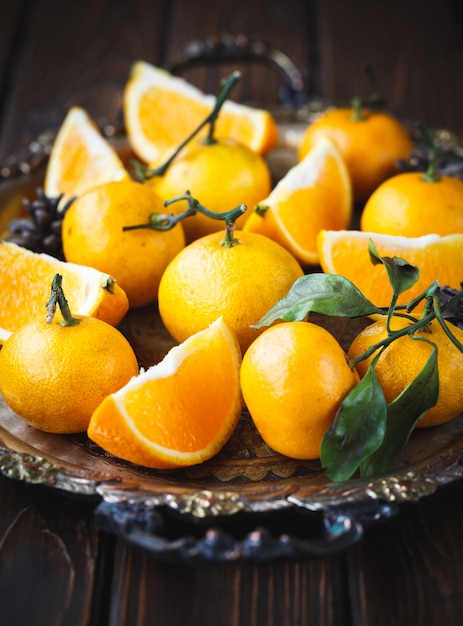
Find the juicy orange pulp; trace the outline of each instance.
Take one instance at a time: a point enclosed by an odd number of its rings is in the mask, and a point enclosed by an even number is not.
[[[124,92],[124,115],[129,141],[134,150],[144,162],[158,164],[162,162],[195,130],[211,111],[215,102],[215,96],[205,94],[188,82],[146,62],[138,61],[133,65],[130,78],[127,83]],[[272,149],[277,144],[278,132],[276,124],[270,113],[264,110],[254,108],[227,100],[221,108],[215,127],[215,136],[219,139],[233,139],[262,154]]]
[[[322,138],[306,155],[299,164],[290,169],[271,192],[269,196],[261,201],[245,223],[243,231],[263,234],[276,241],[289,250],[303,266],[316,265],[319,261],[316,240],[318,233],[321,229],[345,229],[350,225],[352,214],[352,197],[351,184],[347,168],[339,151],[330,140]]]
[[[207,328],[172,349],[160,363],[141,373],[118,392],[106,398],[92,416],[88,431],[89,437],[110,453],[137,464],[159,469],[186,466],[200,463],[212,457],[223,447],[231,435],[241,414],[242,402],[239,384],[239,373],[241,354],[236,338],[220,317]]]
[[[370,261],[368,250],[368,242],[371,237],[381,256],[398,257],[419,268],[421,277],[414,286],[399,296],[398,304],[405,304],[420,294],[436,280],[443,286],[447,285],[457,289],[462,279],[461,269],[463,262],[463,234],[449,235],[445,237],[434,235],[413,238],[379,234],[353,230],[351,231],[320,231],[318,242],[321,267],[326,273],[339,274],[348,278],[378,307],[388,307],[391,301],[392,293],[385,267],[381,264],[373,265]],[[415,310],[421,310],[422,305]]]
[[[66,286],[66,296],[71,310],[77,315],[92,316],[103,320],[115,326],[121,321],[128,309],[128,300],[124,291],[111,276],[90,267],[60,261],[49,255],[35,253],[9,242],[0,242],[0,292],[2,296],[2,305],[0,309],[0,342],[4,340],[12,333],[28,322],[42,317],[45,312],[45,304],[48,300],[51,281],[56,273],[60,273]],[[57,320],[61,314],[57,312]]]

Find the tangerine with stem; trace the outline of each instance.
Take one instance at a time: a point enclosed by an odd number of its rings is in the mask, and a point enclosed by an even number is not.
[[[120,388],[138,373],[138,363],[132,347],[119,330],[96,318],[72,315],[61,286],[61,275],[56,274],[52,282],[47,314],[24,325],[10,336],[0,351],[0,390],[6,402],[14,412],[34,427],[44,431],[64,434],[86,431],[92,413],[106,396]],[[62,321],[53,321],[56,305],[61,309]]]

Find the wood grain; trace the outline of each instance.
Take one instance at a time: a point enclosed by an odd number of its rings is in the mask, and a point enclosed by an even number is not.
[[[370,86],[363,68],[365,63],[370,64],[374,69],[392,112],[403,118],[418,121],[430,127],[448,128],[459,134],[463,134],[463,90],[460,83],[463,72],[463,53],[461,13],[456,12],[456,4],[450,0],[444,0],[437,5],[429,0],[411,0],[405,3],[398,0],[390,0],[386,3],[374,3],[368,0],[354,0],[348,3],[341,0],[320,0],[318,13],[320,40],[320,90],[327,99],[335,101],[350,101],[353,96],[366,97],[370,91]]]
[[[0,483],[1,514],[0,519],[0,601],[2,622],[11,626],[22,626],[29,623],[39,626],[80,626],[87,623],[91,610],[95,568],[98,549],[98,538],[92,523],[93,505],[60,497],[49,490],[27,487],[2,479]]]
[[[231,626],[250,626],[264,624],[279,626],[293,626],[297,624],[324,626],[349,626],[350,620],[345,573],[345,557],[308,560],[298,562],[286,561],[267,564],[221,565],[209,565],[194,567],[159,563],[137,551],[128,550],[122,545],[117,545],[113,597],[118,599],[113,608],[110,622],[112,626],[127,624],[138,626],[151,623],[214,626],[225,624]]]

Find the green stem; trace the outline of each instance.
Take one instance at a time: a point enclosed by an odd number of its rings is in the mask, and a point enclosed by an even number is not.
[[[431,294],[427,298],[424,314],[410,325],[396,331],[390,331],[384,339],[371,346],[365,351],[353,359],[349,359],[349,364],[353,369],[356,364],[363,360],[368,358],[380,348],[387,346],[400,337],[409,334],[413,334],[417,331],[428,326],[436,317],[444,331],[455,346],[463,353],[463,346],[451,332],[442,315],[442,311],[456,303],[459,300],[463,298],[463,290],[459,291],[448,301],[444,307],[440,306],[439,294],[436,294],[434,289],[431,289]],[[428,306],[431,302],[435,306]]]
[[[418,124],[420,131],[423,140],[430,150],[430,158],[428,167],[425,173],[423,174],[422,179],[425,182],[432,183],[439,182],[441,179],[437,171],[437,165],[438,149],[435,143],[432,139],[431,136],[423,124]]]
[[[138,163],[134,164],[138,178],[147,179],[164,175],[170,165],[187,144],[209,123],[209,131],[207,136],[202,142],[206,144],[212,144],[217,142],[214,136],[215,128],[215,124],[222,106],[235,85],[241,79],[241,73],[236,71],[221,81],[215,103],[213,109],[201,123],[197,127],[175,150],[165,163],[153,169],[146,168]]]
[[[46,320],[47,324],[51,324],[56,311],[56,307],[59,306],[63,319],[59,324],[63,326],[74,326],[79,324],[80,320],[73,317],[63,291],[62,286],[62,277],[60,274],[56,274],[52,280],[50,297],[46,304],[47,312]]]
[[[138,229],[149,229],[165,231],[171,229],[184,219],[200,213],[211,219],[225,221],[227,232],[232,227],[232,233],[230,236],[226,234],[223,241],[224,246],[235,245],[236,241],[233,237],[233,231],[235,222],[247,209],[246,205],[242,204],[228,211],[218,213],[208,209],[203,205],[187,191],[185,193],[168,200],[164,202],[164,206],[168,206],[176,202],[182,201],[186,201],[188,206],[186,210],[177,214],[166,214],[154,213],[150,215],[149,222],[144,224],[123,226],[123,231],[128,231]]]
[[[368,98],[368,102],[370,106],[380,107],[384,108],[386,105],[386,99],[378,81],[372,66],[369,64],[365,64],[364,69],[373,91]]]
[[[362,113],[362,102],[360,98],[354,98],[351,102],[352,110],[352,114],[351,119],[356,122],[364,121],[366,119],[365,118]]]

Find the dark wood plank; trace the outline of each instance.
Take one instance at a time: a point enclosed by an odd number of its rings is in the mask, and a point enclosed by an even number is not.
[[[92,523],[93,507],[88,504],[59,496],[52,491],[34,487],[28,487],[0,478],[0,500],[2,504],[0,522],[0,601],[2,622],[11,626],[22,626],[29,623],[39,626],[86,626],[91,612],[98,545],[98,538]]]
[[[367,532],[364,540],[353,553],[349,564],[350,584],[354,610],[354,623],[380,626],[418,624],[450,624],[455,625],[463,623],[463,482],[459,481],[453,485],[445,487],[432,496],[423,499],[417,504],[403,505],[400,515],[386,524],[378,524]]]
[[[61,2],[57,0],[37,0],[29,4],[27,19],[20,34],[21,41],[10,53],[17,55],[8,61],[16,64],[16,71],[7,91],[0,150],[3,157],[29,141],[46,128],[57,128],[71,105],[82,105],[98,122],[102,118],[114,120],[120,117],[123,87],[128,78],[131,65],[138,57],[157,61],[161,49],[165,3],[161,0],[149,3],[138,0],[129,3],[122,0],[109,0],[97,3],[92,0]]]
[[[388,99],[390,109],[401,117],[419,121],[430,127],[444,127],[463,134],[463,82],[463,44],[461,14],[452,0],[444,0],[437,5],[429,0],[411,0],[405,3],[398,0],[391,0],[386,3],[357,0],[348,3],[341,0],[319,0],[318,27],[320,42],[320,89],[324,96],[334,101],[350,100],[354,96],[365,97],[369,92],[369,85],[363,70],[364,63],[371,63]]]
[[[351,624],[345,573],[346,562],[344,557],[264,564],[186,566],[161,563],[118,544],[116,554],[112,611],[110,621],[110,626],[146,626],[150,624],[182,624],[186,626],[238,626],[267,625],[290,626],[299,625],[310,626],[347,626]]]
[[[168,32],[166,60],[174,58],[181,52],[184,45],[189,42],[219,37],[225,33],[242,33],[250,42],[260,41],[284,52],[300,67],[310,71],[310,51],[312,43],[309,37],[309,30],[312,2],[294,2],[289,6],[279,0],[249,0],[244,8],[232,0],[211,3],[207,0],[198,0],[194,5],[194,10],[189,10],[187,19],[183,18],[188,6],[184,0],[173,0],[171,4],[171,27]],[[238,62],[216,67],[205,67],[189,69],[183,73],[184,77],[209,93],[214,93],[221,77],[233,69],[241,70],[243,74],[242,80],[233,93],[232,98],[239,101],[266,107],[274,107],[279,101],[279,90],[284,84],[278,74],[268,66],[260,63],[242,64]]]

